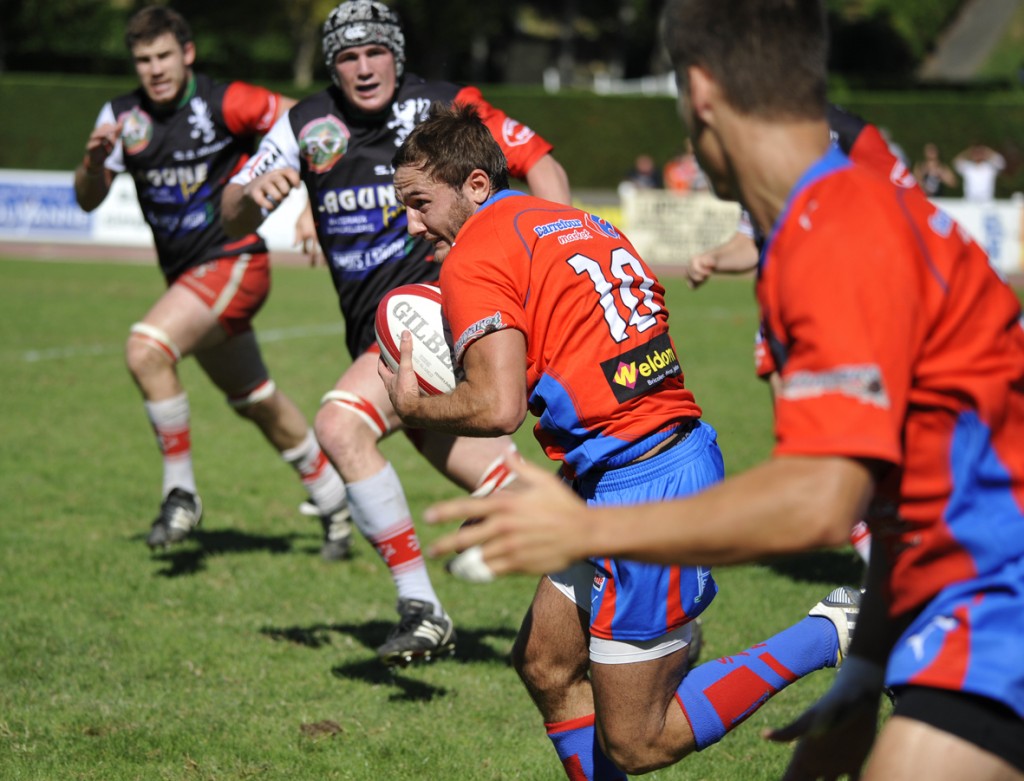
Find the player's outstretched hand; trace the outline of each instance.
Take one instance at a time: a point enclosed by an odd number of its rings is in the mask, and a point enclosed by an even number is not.
[[[831,781],[846,776],[854,780],[860,777],[860,771],[874,741],[879,702],[883,681],[883,672],[880,666],[857,657],[849,657],[841,668],[831,689],[817,702],[786,727],[764,731],[763,738],[778,742],[799,741],[782,781]]]
[[[705,252],[692,256],[689,261],[684,267],[688,284],[691,289],[696,289],[701,285],[708,280],[717,267],[717,258],[715,254],[711,252]]]
[[[587,555],[581,544],[587,537],[586,506],[559,478],[523,459],[513,451],[505,459],[517,478],[512,487],[483,498],[466,497],[436,504],[426,510],[424,517],[430,523],[480,518],[480,522],[467,525],[437,541],[429,550],[430,555],[439,556],[462,551],[449,567],[450,571],[467,579],[485,581],[496,575],[515,573],[543,574],[558,571]],[[461,569],[460,563],[469,565]]]
[[[310,267],[317,267],[323,260],[323,254],[318,243],[313,216],[308,201],[306,206],[301,212],[295,224],[294,241],[294,246],[298,247],[302,253],[308,257]]]
[[[300,186],[301,180],[298,171],[292,168],[282,168],[269,171],[261,175],[244,185],[243,194],[262,209],[269,213],[276,209],[284,200],[290,192]]]

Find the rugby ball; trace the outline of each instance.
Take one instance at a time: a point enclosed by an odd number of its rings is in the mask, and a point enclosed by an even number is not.
[[[378,306],[375,318],[376,339],[382,358],[396,372],[400,358],[400,336],[406,330],[413,336],[413,367],[422,393],[429,395],[437,395],[454,391],[455,381],[451,351],[445,334],[446,330],[441,310],[441,292],[438,287],[426,284],[410,284],[395,288],[385,295]]]

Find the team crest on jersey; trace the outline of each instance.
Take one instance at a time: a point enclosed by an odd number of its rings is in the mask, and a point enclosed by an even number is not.
[[[585,220],[588,227],[611,238],[618,239],[620,235],[617,229],[609,222],[605,219],[594,214],[585,214]]]
[[[415,98],[395,103],[392,108],[393,116],[387,123],[387,129],[396,131],[394,142],[396,147],[400,146],[416,125],[426,119],[432,102],[424,98]]]
[[[298,141],[300,153],[307,163],[310,170],[315,173],[322,173],[332,168],[348,150],[350,132],[346,125],[334,116],[326,116],[312,120],[299,131]]]
[[[215,128],[208,104],[202,97],[197,96],[188,101],[192,113],[187,119],[192,128],[190,135],[191,139],[201,139],[203,143],[209,144],[215,140]]]
[[[153,136],[153,123],[151,118],[141,107],[134,107],[120,116],[118,120],[122,125],[121,141],[126,154],[133,155],[142,152],[149,144]]]
[[[659,385],[669,377],[681,375],[682,370],[670,338],[667,334],[661,334],[646,344],[601,363],[602,369],[613,393],[619,402],[624,402],[648,392]]]
[[[522,124],[511,118],[507,118],[503,121],[502,130],[503,139],[508,146],[513,147],[523,145],[527,143],[535,136],[535,132],[527,126]]]

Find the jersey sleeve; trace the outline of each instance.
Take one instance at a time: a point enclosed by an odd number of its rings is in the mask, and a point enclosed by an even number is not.
[[[503,244],[490,225],[479,225],[459,238],[457,246],[442,265],[440,280],[443,313],[451,331],[453,343],[453,357],[456,365],[461,367],[466,349],[477,340],[495,331],[512,328],[528,333],[525,307],[526,289],[528,285],[528,269],[506,254]]]
[[[274,124],[269,131],[262,139],[256,152],[230,180],[232,184],[245,185],[257,177],[272,170],[287,168],[300,169],[299,149],[298,142],[292,129],[287,111]]]
[[[123,146],[120,137],[118,137],[111,152],[106,159],[104,163],[105,168],[115,173],[120,173],[126,170],[124,159]],[[116,124],[117,119],[114,113],[112,104],[108,102],[103,105],[98,115],[94,125],[94,129],[106,124]]]
[[[233,82],[226,88],[223,99],[223,115],[227,126],[231,133],[237,136],[264,134],[273,125],[281,104],[281,95],[264,88],[242,82]]]
[[[518,179],[525,179],[526,174],[537,161],[553,149],[553,145],[537,134],[529,127],[510,117],[506,113],[487,102],[480,91],[474,87],[464,87],[458,93],[453,102],[472,105],[478,110],[482,120],[501,147],[508,161],[511,175]]]
[[[781,387],[776,400],[776,455],[835,455],[880,460],[896,464],[901,462],[901,423],[909,392],[918,307],[905,297],[915,292],[891,261],[907,249],[896,245],[884,223],[872,222],[871,210],[856,209],[850,196],[826,206],[812,198],[804,213],[789,220],[785,235],[778,236],[774,274],[774,310],[769,317],[770,332],[780,339],[786,352],[781,368]],[[857,225],[858,242],[850,242],[843,223]],[[827,214],[825,209],[845,209],[847,214]]]

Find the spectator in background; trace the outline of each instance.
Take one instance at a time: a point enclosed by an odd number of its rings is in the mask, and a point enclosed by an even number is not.
[[[922,189],[928,197],[940,197],[959,184],[959,180],[951,167],[942,161],[936,144],[929,142],[923,146],[923,158],[914,165],[913,174]]]
[[[627,195],[639,190],[659,189],[663,187],[661,172],[657,168],[652,156],[648,154],[638,154],[632,167],[618,186],[618,194],[621,200]]]
[[[1004,170],[1006,164],[1004,157],[991,148],[979,143],[975,143],[957,155],[953,161],[953,167],[963,180],[963,195],[966,200],[974,202],[989,202],[995,197],[996,180],[1000,172]]]
[[[670,159],[663,168],[663,180],[667,189],[680,193],[707,191],[708,187],[707,181],[694,155],[691,141],[686,139],[686,153]]]

